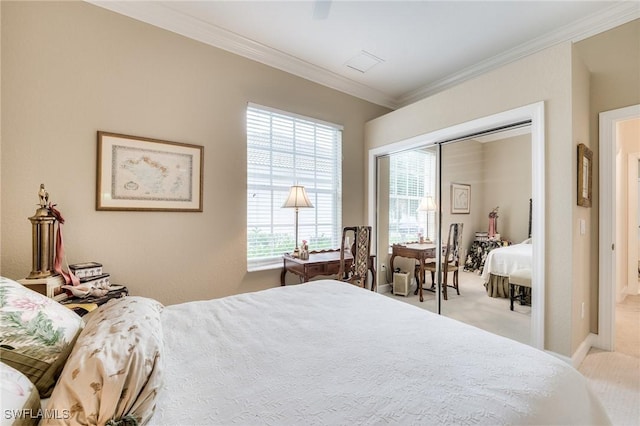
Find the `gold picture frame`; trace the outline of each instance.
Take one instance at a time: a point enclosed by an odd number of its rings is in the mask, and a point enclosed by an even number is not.
[[[579,143],[577,149],[577,205],[584,207],[592,207],[592,185],[593,163],[593,153],[585,144]]]
[[[98,131],[97,136],[97,167],[96,210],[202,212],[204,146],[165,141],[155,139]]]

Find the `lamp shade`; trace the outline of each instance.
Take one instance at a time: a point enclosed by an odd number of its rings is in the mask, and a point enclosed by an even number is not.
[[[313,206],[308,197],[304,187],[299,185],[293,185],[291,188],[287,199],[284,203],[282,207],[285,208],[302,208],[313,207]]]
[[[436,206],[432,196],[428,196],[423,198],[422,197],[420,204],[417,209],[417,211],[432,211],[436,210]]]

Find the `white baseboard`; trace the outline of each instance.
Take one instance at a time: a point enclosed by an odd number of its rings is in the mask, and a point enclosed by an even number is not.
[[[600,349],[604,351],[613,351],[613,348],[609,346],[611,346],[611,342],[606,340],[603,335],[597,334],[599,335],[595,335],[591,334],[594,336],[591,346]]]
[[[550,351],[545,351],[548,353],[563,361],[577,369],[580,365],[588,353],[590,349],[594,346],[597,339],[597,335],[590,333],[580,345],[571,357],[563,355]]]
[[[377,286],[377,292],[380,293],[390,293],[392,289],[392,288],[391,284],[382,284]]]
[[[592,333],[587,335],[584,341],[580,344],[578,348],[574,353],[571,359],[572,365],[576,368],[580,367],[579,366],[587,355],[589,351],[595,344],[597,340],[597,335]]]
[[[621,290],[616,296],[616,303],[622,303],[624,300],[627,294],[628,290],[628,286],[625,285]]]

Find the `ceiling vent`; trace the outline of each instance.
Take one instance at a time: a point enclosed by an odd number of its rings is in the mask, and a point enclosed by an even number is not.
[[[384,60],[363,50],[357,55],[344,64],[349,67],[362,73],[364,73],[368,71],[376,65],[384,61]]]

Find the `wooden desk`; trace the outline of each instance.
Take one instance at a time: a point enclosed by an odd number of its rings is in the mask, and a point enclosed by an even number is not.
[[[423,302],[423,286],[425,259],[435,259],[436,255],[436,246],[432,243],[410,243],[405,245],[395,244],[392,245],[392,254],[390,260],[390,267],[393,272],[394,270],[394,260],[396,256],[416,259],[419,261],[420,271],[417,286],[417,290],[419,294],[419,298],[420,302]]]
[[[283,256],[283,269],[281,273],[281,286],[285,286],[285,276],[288,271],[299,276],[303,282],[308,282],[311,278],[322,275],[337,275],[340,267],[340,250],[327,250],[329,251],[309,252],[309,259],[305,260],[293,257],[288,253]],[[370,255],[369,264],[369,270],[372,275],[372,281],[371,290],[376,291],[375,255]],[[345,267],[349,267],[353,261],[353,256],[349,253],[345,253]]]

